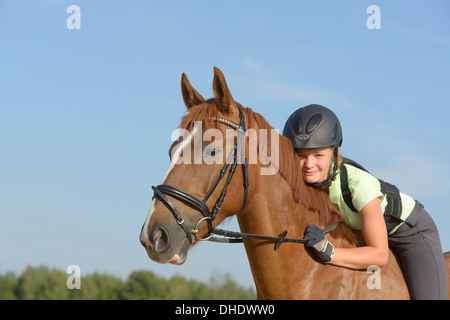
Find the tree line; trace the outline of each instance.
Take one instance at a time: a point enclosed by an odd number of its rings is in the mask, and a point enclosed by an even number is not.
[[[68,274],[60,270],[43,266],[35,267],[29,266],[19,275],[9,272],[0,275],[0,300],[159,300],[252,300],[256,298],[253,288],[244,288],[236,283],[228,274],[219,278],[212,276],[208,284],[194,280],[188,280],[178,274],[169,279],[161,277],[150,271],[133,271],[126,280],[111,275],[95,273],[88,275],[84,275],[80,278],[81,289],[67,289]]]

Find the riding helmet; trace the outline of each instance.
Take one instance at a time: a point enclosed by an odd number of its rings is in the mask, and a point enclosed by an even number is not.
[[[342,130],[340,123],[336,115],[329,109],[323,106],[315,104],[313,104],[297,109],[288,119],[283,130],[283,135],[290,139],[294,148],[311,148],[334,147],[340,147],[343,141]]]

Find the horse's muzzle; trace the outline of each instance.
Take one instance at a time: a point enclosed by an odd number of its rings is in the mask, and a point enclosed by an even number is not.
[[[174,229],[178,232],[170,232],[164,225],[156,225],[150,232],[146,232],[142,229],[140,237],[140,241],[146,250],[149,257],[154,261],[159,263],[163,263],[183,264],[185,261],[187,256],[187,252],[190,246],[190,243],[186,237],[179,233],[178,228]]]

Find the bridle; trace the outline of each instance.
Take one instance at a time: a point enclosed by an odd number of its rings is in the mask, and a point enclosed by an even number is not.
[[[223,203],[226,196],[228,187],[232,179],[238,164],[242,165],[243,176],[244,198],[241,210],[244,208],[247,202],[249,182],[248,179],[248,163],[245,151],[245,137],[246,129],[245,118],[241,106],[238,104],[240,124],[221,117],[214,118],[210,118],[211,121],[215,121],[229,126],[237,131],[237,136],[232,149],[228,155],[225,163],[218,177],[202,201],[187,193],[172,186],[164,184],[152,187],[155,197],[162,201],[171,212],[178,224],[183,230],[191,244],[195,238],[203,241],[207,240],[212,241],[230,243],[238,243],[243,242],[242,238],[249,238],[275,242],[274,250],[277,250],[283,242],[304,243],[312,239],[305,238],[301,239],[291,238],[286,238],[288,231],[284,230],[278,237],[250,234],[218,229],[215,225],[215,219]],[[167,196],[174,198],[201,213],[204,216],[195,224],[194,229],[189,230],[183,218],[173,203],[169,200]],[[220,182],[224,177],[231,163],[231,166],[224,186],[221,193],[212,209],[209,209],[206,203]],[[198,237],[198,232],[199,225],[204,221],[208,222],[209,235],[203,238]],[[333,230],[343,221],[339,221],[323,229],[324,234]],[[230,238],[220,238],[212,237],[213,233],[214,234]]]
[[[191,244],[193,241],[192,233],[198,240],[209,240],[213,234],[215,219],[223,203],[226,196],[229,184],[230,184],[238,164],[241,164],[243,173],[244,198],[241,210],[244,208],[247,202],[249,182],[248,181],[248,163],[245,151],[245,136],[246,128],[245,119],[242,108],[238,104],[240,124],[221,117],[214,118],[210,118],[211,121],[215,121],[227,125],[237,131],[237,137],[231,150],[226,159],[226,161],[218,177],[202,201],[187,193],[172,186],[164,184],[152,187],[155,196],[165,204],[171,212],[177,222],[183,230]],[[196,224],[193,230],[189,230],[180,214],[173,203],[166,197],[169,196],[180,201],[186,205],[200,212],[204,216]],[[224,186],[211,211],[209,209],[206,204],[207,201],[215,190],[220,182],[224,177],[231,163],[231,166]],[[204,221],[208,221],[209,235],[203,239],[197,236],[199,224]]]

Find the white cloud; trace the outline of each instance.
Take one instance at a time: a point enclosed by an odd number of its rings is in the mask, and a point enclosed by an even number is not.
[[[289,83],[273,80],[277,75],[255,60],[244,58],[242,61],[244,68],[251,72],[245,76],[237,76],[238,86],[240,91],[245,92],[247,96],[254,96],[261,100],[275,100],[279,101],[296,100],[304,104],[315,103],[333,106],[338,106],[348,109],[353,109],[357,107],[341,95],[321,89],[309,86],[302,83],[295,82]]]
[[[434,31],[430,31],[411,26],[404,26],[396,23],[392,23],[392,28],[400,33],[412,38],[416,40],[419,39],[425,42],[446,47],[450,47],[450,38],[447,34]]]
[[[245,57],[242,61],[243,64],[246,69],[255,73],[259,75],[265,75],[269,74],[269,71],[263,66],[258,62],[254,60],[246,58]]]
[[[446,184],[449,179],[446,166],[440,164],[433,158],[427,156],[411,154],[405,154],[390,157],[387,162],[389,168],[376,170],[373,173],[376,177],[396,185],[402,192],[406,193],[415,198],[420,200],[421,197],[434,196],[444,194],[448,190]]]

